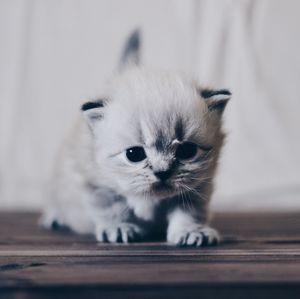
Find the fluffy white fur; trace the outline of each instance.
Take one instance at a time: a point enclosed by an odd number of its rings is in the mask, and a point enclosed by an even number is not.
[[[169,243],[190,246],[197,246],[216,243],[218,239],[218,233],[207,225],[208,215],[207,206],[213,190],[212,185],[220,149],[223,142],[223,134],[221,130],[221,119],[223,110],[229,97],[228,93],[201,93],[202,89],[190,78],[180,73],[151,71],[137,66],[132,66],[115,75],[110,82],[98,105],[84,110],[75,127],[60,152],[51,184],[51,193],[49,202],[43,218],[43,224],[50,228],[55,223],[67,226],[77,233],[93,233],[98,241],[125,242],[154,238],[165,238]],[[175,156],[177,147],[185,142],[189,142],[199,145],[196,155],[190,159],[178,162]],[[137,163],[130,162],[126,156],[126,150],[135,146],[143,147],[147,158]],[[165,188],[163,183],[159,188],[160,180],[154,173],[168,170],[173,164],[172,173]]]

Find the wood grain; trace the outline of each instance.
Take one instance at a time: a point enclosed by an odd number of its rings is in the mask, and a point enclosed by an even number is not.
[[[217,298],[293,298],[300,298],[300,213],[280,214],[217,214],[212,223],[220,230],[223,236],[221,246],[201,248],[180,248],[161,243],[140,243],[124,245],[97,244],[92,236],[80,236],[67,232],[49,232],[37,227],[38,214],[26,213],[1,213],[0,218],[0,298],[150,298]]]

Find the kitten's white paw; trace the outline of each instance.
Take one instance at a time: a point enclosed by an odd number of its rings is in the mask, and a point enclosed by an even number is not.
[[[195,247],[214,245],[218,244],[220,240],[220,236],[216,230],[208,226],[198,226],[188,229],[188,228],[177,231],[170,232],[167,237],[168,242],[180,246],[197,246]]]
[[[106,227],[101,226],[97,226],[96,231],[96,238],[98,242],[123,243],[127,243],[137,241],[140,239],[143,233],[142,229],[138,226],[134,224],[128,223],[121,223],[116,226]]]

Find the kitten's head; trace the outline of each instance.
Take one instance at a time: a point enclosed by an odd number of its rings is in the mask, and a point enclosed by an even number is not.
[[[130,68],[114,78],[107,93],[107,97],[102,100],[87,103],[82,106],[83,113],[91,133],[95,163],[99,173],[99,183],[111,184],[122,193],[138,196],[147,196],[160,199],[170,197],[180,192],[190,191],[195,192],[200,185],[211,180],[223,140],[223,134],[221,130],[221,120],[223,111],[230,96],[230,92],[226,90],[217,90],[201,89],[194,81],[181,74],[175,73],[145,71],[140,68]]]

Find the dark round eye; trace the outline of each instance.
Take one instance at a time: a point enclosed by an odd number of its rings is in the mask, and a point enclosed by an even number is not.
[[[134,162],[139,162],[145,159],[146,158],[146,154],[143,147],[133,147],[126,150],[126,156],[129,161]]]
[[[176,150],[175,157],[180,160],[185,160],[193,158],[197,154],[198,148],[199,147],[195,144],[190,142],[184,142],[186,143],[179,144]]]

